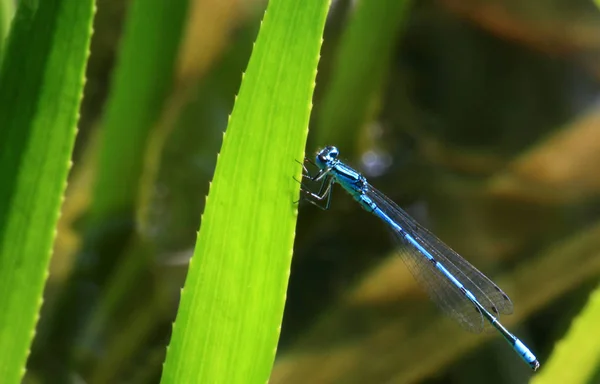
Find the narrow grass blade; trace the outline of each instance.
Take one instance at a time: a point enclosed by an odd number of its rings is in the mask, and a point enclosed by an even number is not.
[[[592,294],[586,306],[579,316],[575,319],[564,339],[557,344],[554,351],[539,374],[532,379],[531,384],[569,383],[574,384],[597,382],[593,378],[600,368],[600,312],[600,286]]]
[[[56,360],[62,364],[54,364],[55,379],[64,381],[82,356],[98,358],[95,349],[100,341],[96,337],[106,330],[106,323],[113,319],[116,306],[126,300],[125,296],[105,297],[119,287],[108,287],[117,270],[123,276],[120,260],[131,267],[127,281],[128,285],[137,278],[148,263],[145,254],[127,246],[133,235],[134,211],[139,194],[139,187],[147,146],[147,138],[158,117],[165,98],[171,87],[177,52],[185,25],[189,1],[135,0],[130,2],[108,99],[99,139],[98,158],[89,216],[84,232],[83,243],[69,279],[61,288],[43,334],[36,348],[35,359],[44,362]],[[98,289],[92,294],[81,294],[81,286],[92,284]],[[103,268],[90,268],[90,263],[101,263]],[[95,367],[99,364],[89,363]]]
[[[0,62],[3,55],[3,51],[6,37],[8,33],[10,24],[14,13],[14,7],[13,0],[0,0]]]
[[[323,97],[323,101],[317,120],[317,143],[322,146],[334,143],[343,152],[355,151],[356,141],[360,136],[358,131],[367,118],[372,99],[379,90],[387,72],[396,41],[398,40],[399,30],[409,4],[410,0],[359,0],[352,14],[348,26],[341,39],[331,80]]]
[[[0,188],[0,375],[3,383],[16,383],[20,381],[36,325],[62,198],[64,192],[76,130],[90,40],[94,6],[94,0],[46,0],[42,1],[21,1],[8,39],[0,75],[0,173],[2,177]]]
[[[163,372],[162,383],[264,383],[268,380],[275,355],[283,311],[291,258],[297,210],[293,202],[297,200],[299,186],[292,177],[300,177],[301,166],[295,160],[302,160],[319,53],[329,0],[307,0],[303,1],[271,0],[269,4],[231,116],[210,190],[194,255],[191,262]]]
[[[132,212],[139,194],[139,187],[149,132],[157,121],[165,98],[171,86],[177,53],[185,24],[189,0],[174,1],[154,0],[134,0],[131,5],[119,57],[103,123],[103,133],[94,198],[91,209],[92,219],[96,222],[116,213]]]

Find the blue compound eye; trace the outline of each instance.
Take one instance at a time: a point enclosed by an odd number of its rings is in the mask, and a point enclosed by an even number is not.
[[[316,159],[317,163],[322,165],[326,165],[330,163],[336,159],[339,154],[339,150],[336,147],[332,146],[328,146],[323,149],[317,154]]]
[[[338,147],[330,146],[328,147],[327,147],[330,160],[335,160],[338,156],[339,154],[339,150],[336,148]]]

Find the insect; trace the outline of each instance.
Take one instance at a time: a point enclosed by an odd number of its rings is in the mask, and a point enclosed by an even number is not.
[[[540,364],[535,356],[524,343],[506,329],[498,320],[499,314],[512,314],[513,306],[509,298],[499,287],[472,265],[417,222],[396,204],[368,183],[367,179],[358,172],[338,159],[339,151],[335,146],[328,146],[318,152],[314,163],[308,159],[304,160],[320,168],[316,175],[311,175],[303,163],[303,177],[322,184],[318,192],[312,192],[301,183],[301,189],[308,201],[325,210],[330,207],[333,184],[338,183],[359,203],[362,208],[378,217],[387,225],[398,245],[398,253],[416,279],[427,291],[432,300],[448,315],[468,331],[478,333],[484,330],[485,320],[494,327],[533,370],[537,370]]]

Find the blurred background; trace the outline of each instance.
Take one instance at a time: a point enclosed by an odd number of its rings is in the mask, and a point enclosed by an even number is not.
[[[307,151],[309,157],[324,145],[338,145],[343,159],[357,168],[377,187],[497,283],[514,300],[515,314],[500,319],[537,354],[542,366],[600,279],[600,214],[600,14],[592,0],[560,0],[525,2],[518,0],[416,0],[402,3],[338,0],[332,2],[320,60]],[[266,6],[266,0],[192,0],[173,31],[154,31],[177,39],[176,49],[164,49],[173,66],[142,89],[132,88],[130,94],[154,93],[154,109],[142,117],[149,133],[142,149],[138,202],[101,220],[91,220],[89,212],[98,161],[98,151],[120,61],[120,47],[137,0],[99,0],[75,154],[41,316],[25,379],[25,383],[157,383],[205,200],[229,114]],[[271,383],[525,383],[533,373],[496,333],[468,334],[437,310],[402,264],[384,227],[336,187],[331,209],[325,213],[308,204],[300,204],[296,241],[282,332]],[[135,101],[119,100],[124,114],[137,115]],[[116,162],[130,154],[114,152]],[[146,58],[139,58],[141,72]]]

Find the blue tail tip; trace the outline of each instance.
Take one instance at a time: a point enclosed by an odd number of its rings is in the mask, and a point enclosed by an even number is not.
[[[534,361],[530,363],[531,367],[534,371],[537,371],[539,369],[540,365],[539,361],[536,358]]]

